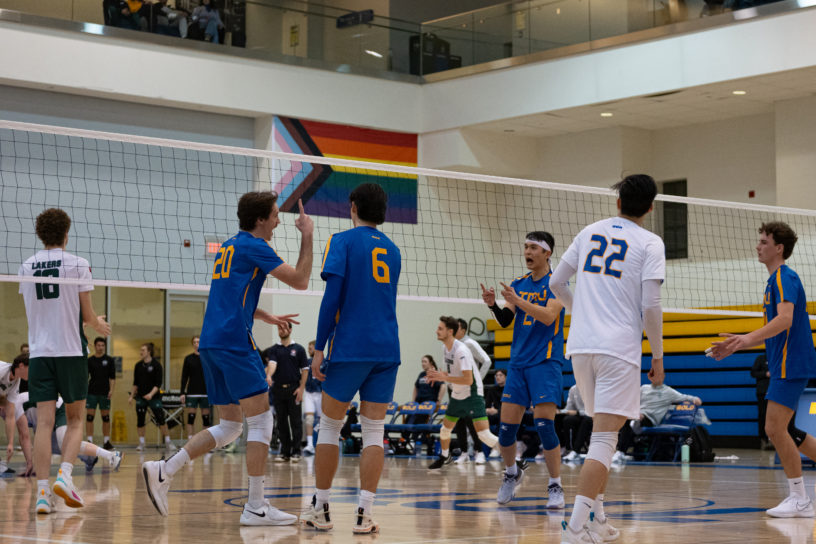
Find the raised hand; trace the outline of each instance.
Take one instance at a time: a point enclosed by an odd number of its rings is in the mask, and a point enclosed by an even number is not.
[[[482,284],[480,284],[482,291],[482,297],[484,302],[489,306],[494,306],[496,299],[496,295],[493,286],[488,289]]]
[[[500,282],[502,289],[501,294],[507,303],[517,306],[520,301],[522,300],[513,288],[509,286],[502,282]]]
[[[298,200],[299,211],[299,215],[294,222],[296,227],[303,235],[312,234],[314,230],[314,225],[313,221],[311,217],[305,213],[304,207],[301,199]]]

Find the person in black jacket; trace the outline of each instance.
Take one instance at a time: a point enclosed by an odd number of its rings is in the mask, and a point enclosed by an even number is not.
[[[770,381],[770,374],[768,366],[766,354],[762,353],[756,357],[751,370],[751,375],[756,381],[756,394],[758,409],[758,435],[760,439],[760,445],[761,449],[768,449],[772,447],[765,431],[765,426],[767,406],[767,399],[765,398]]]
[[[133,387],[129,395],[129,406],[136,400],[137,426],[137,432],[139,439],[138,452],[143,452],[145,447],[145,422],[147,409],[150,408],[164,438],[165,446],[169,453],[177,450],[170,440],[169,432],[166,422],[166,418],[161,399],[161,387],[163,379],[163,371],[162,366],[158,360],[154,358],[154,343],[146,343],[141,346],[140,351],[141,360],[134,367]]]
[[[181,401],[185,406],[185,412],[187,416],[186,424],[187,436],[192,438],[196,414],[196,408],[200,409],[204,428],[210,427],[211,423],[210,415],[211,409],[207,396],[206,386],[199,351],[199,336],[194,336],[191,342],[195,351],[185,357],[182,370],[180,391],[181,395]]]

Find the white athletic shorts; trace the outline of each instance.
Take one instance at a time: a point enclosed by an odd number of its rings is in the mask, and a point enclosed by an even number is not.
[[[322,392],[304,392],[303,405],[302,410],[304,414],[309,413],[313,413],[319,416],[323,413],[321,412],[322,400]]]
[[[640,412],[640,367],[610,355],[604,354],[573,354],[571,358],[575,380],[584,403],[587,415],[592,416],[596,413],[603,413],[621,415],[629,419],[638,419]]]

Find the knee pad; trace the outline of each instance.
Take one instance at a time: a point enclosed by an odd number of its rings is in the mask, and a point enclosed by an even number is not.
[[[248,430],[247,439],[248,442],[260,442],[268,445],[272,437],[274,425],[274,419],[270,411],[268,410],[260,414],[246,418]]]
[[[156,421],[156,426],[163,426],[166,422],[166,416],[164,412],[163,408],[151,408],[154,417]]]
[[[210,414],[202,414],[202,423],[204,427],[210,427],[211,425]]]
[[[789,434],[795,443],[798,449],[805,440],[807,436],[806,432],[799,429],[794,425],[794,418],[792,417],[789,423],[787,430]]]
[[[592,459],[603,464],[608,470],[611,465],[612,459],[615,453],[618,437],[618,432],[593,432],[587,454],[586,459]]]
[[[443,425],[440,430],[439,433],[440,440],[450,440],[452,436],[453,430],[448,428]]]
[[[477,436],[482,443],[492,449],[498,442],[498,438],[491,433],[489,429],[485,429],[477,432]]]
[[[86,416],[86,421],[91,423],[94,422],[94,415],[88,414]]]
[[[108,415],[102,415],[101,418],[104,423],[106,423],[110,422],[110,416]]]
[[[384,419],[376,420],[361,416],[360,419],[361,423],[362,445],[362,449],[372,446],[383,448],[384,429],[385,421]]]
[[[141,428],[145,427],[146,411],[147,411],[146,407],[136,407],[137,421],[137,428]]]
[[[231,443],[241,436],[243,429],[243,423],[221,419],[219,425],[207,429],[215,441],[216,445],[216,448],[221,448]]]
[[[313,426],[314,424],[314,414],[308,413],[310,414],[306,414],[305,419],[305,424],[308,426]]]
[[[546,452],[560,446],[560,443],[557,434],[555,430],[554,421],[546,418],[538,418],[533,420],[543,447]]]
[[[504,423],[500,423],[499,436],[498,435],[499,444],[503,447],[507,447],[515,444],[519,426],[519,424]]]
[[[324,413],[321,417],[321,423],[318,435],[317,444],[324,444],[338,446],[340,438],[341,431],[343,427],[344,421],[330,418]]]
[[[195,421],[196,417],[196,413],[195,412],[191,412],[187,414],[187,422],[189,425],[193,425]]]

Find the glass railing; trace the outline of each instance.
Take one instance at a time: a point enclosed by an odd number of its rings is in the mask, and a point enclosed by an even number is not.
[[[156,34],[186,38],[184,45],[190,47],[193,41],[217,42],[202,47],[206,50],[328,69],[390,77],[399,74],[425,75],[512,58],[525,62],[524,56],[547,51],[565,55],[577,51],[567,47],[584,44],[580,50],[609,45],[602,40],[619,36],[618,44],[645,38],[637,32],[664,27],[670,32],[684,32],[698,28],[693,21],[702,21],[708,27],[748,18],[813,6],[816,0],[643,0],[635,3],[616,0],[529,0],[509,2],[420,24],[382,16],[378,13],[360,12],[298,0],[214,0],[221,19],[207,26],[205,17],[194,16],[200,0],[174,0],[175,10],[167,14],[160,3],[108,0],[66,0],[59,2],[0,0],[0,7],[50,19],[31,18],[41,25],[54,18],[77,22],[76,30],[151,41]],[[157,40],[165,44],[183,44],[164,37]],[[135,11],[130,13],[124,6],[129,4]]]

